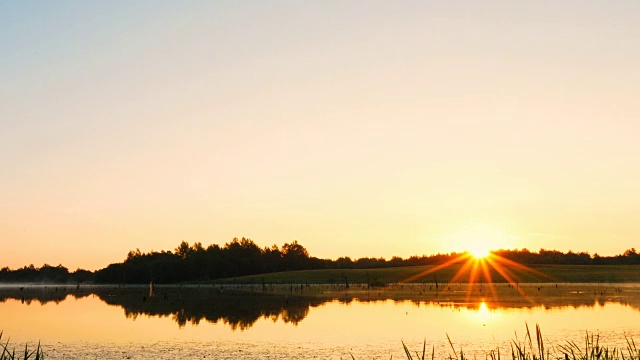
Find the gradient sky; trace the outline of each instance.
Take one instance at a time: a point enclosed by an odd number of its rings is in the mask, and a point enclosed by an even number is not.
[[[316,257],[388,257],[464,250],[485,241],[495,248],[558,249],[613,255],[640,244],[640,21],[640,2],[634,1],[231,1],[2,1],[0,5],[0,266],[18,267],[32,263],[96,269],[123,260],[130,249],[170,250],[181,241],[224,244],[234,237],[249,237],[262,247],[298,240]]]

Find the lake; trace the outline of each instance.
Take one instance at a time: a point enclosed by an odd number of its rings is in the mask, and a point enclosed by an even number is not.
[[[351,354],[358,359],[405,359],[401,340],[414,350],[421,350],[424,339],[430,352],[433,345],[436,355],[449,356],[453,351],[447,339],[448,334],[457,352],[461,349],[470,357],[484,358],[488,351],[501,347],[502,354],[510,354],[510,343],[517,337],[523,341],[528,323],[535,344],[535,325],[540,324],[547,349],[552,344],[563,344],[570,339],[582,344],[587,330],[599,335],[601,344],[626,347],[625,336],[640,340],[640,286],[633,284],[531,284],[516,287],[506,284],[492,286],[459,284],[442,286],[437,290],[433,284],[406,284],[374,289],[361,285],[344,286],[336,285],[275,285],[233,286],[227,285],[157,286],[151,294],[148,286],[5,286],[0,288],[0,329],[4,331],[3,342],[9,337],[18,350],[27,342],[31,347],[41,341],[47,359],[93,358],[136,359],[156,358],[275,359],[351,359]]]

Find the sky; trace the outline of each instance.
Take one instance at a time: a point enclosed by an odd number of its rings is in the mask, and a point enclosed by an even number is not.
[[[637,246],[640,235],[640,26],[638,1],[108,1],[9,1],[0,4],[0,266],[57,265],[94,270],[125,259],[128,250],[172,250],[182,241],[223,244],[235,237],[249,237],[262,247],[298,240],[313,255],[321,258],[406,256],[469,250],[479,244],[493,248],[558,249],[613,255]]]

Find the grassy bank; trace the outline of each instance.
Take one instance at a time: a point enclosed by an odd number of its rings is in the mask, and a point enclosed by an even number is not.
[[[369,283],[374,285],[379,284],[398,283],[410,278],[412,283],[433,283],[437,280],[440,284],[450,282],[463,266],[458,264],[435,270],[435,265],[422,266],[400,267],[377,269],[342,269],[310,270],[283,272],[229,278],[213,281],[217,283],[259,284],[263,282],[279,284],[288,283],[319,284]],[[640,283],[640,265],[535,265],[530,267],[532,271],[522,268],[509,267],[508,270],[522,283]],[[488,268],[492,282],[503,283],[508,282],[497,269]],[[471,267],[463,270],[456,282],[469,283],[471,272]],[[488,282],[479,270],[476,282]]]

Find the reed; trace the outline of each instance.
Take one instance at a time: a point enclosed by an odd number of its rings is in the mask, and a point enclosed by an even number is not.
[[[29,350],[27,345],[25,343],[24,353],[20,352],[16,353],[15,347],[12,349],[9,348],[9,340],[3,341],[2,339],[3,333],[4,332],[0,331],[0,360],[40,360],[44,359],[44,354],[39,342],[35,350]]]
[[[625,336],[626,348],[620,348],[604,346],[599,343],[599,336],[592,333],[586,332],[584,342],[579,344],[569,340],[562,344],[545,345],[540,327],[536,324],[535,344],[527,324],[526,333],[522,340],[516,339],[511,341],[511,357],[504,360],[640,360],[640,351],[635,344],[634,340]],[[427,344],[425,339],[422,351],[411,351],[403,341],[402,344],[405,355],[408,360],[427,360]],[[448,341],[452,352],[443,360],[469,360],[462,349],[456,351],[452,341],[447,334]],[[485,360],[502,360],[501,349],[497,348],[486,353]],[[435,360],[435,347],[432,345],[430,360]],[[351,359],[355,360],[355,356],[351,355]]]
[[[584,341],[579,343],[569,340],[561,344],[553,344],[546,346],[544,342],[540,326],[536,324],[535,339],[535,344],[528,326],[526,324],[526,333],[522,340],[517,339],[511,341],[511,357],[504,360],[640,360],[640,351],[637,347],[634,340],[625,336],[626,347],[622,348],[604,346],[600,344],[598,335],[586,331]],[[0,330],[0,360],[44,360],[44,354],[39,342],[35,349],[29,350],[26,344],[23,352],[16,353],[15,347],[10,349],[8,340],[2,341],[3,332]],[[421,351],[411,351],[402,340],[403,349],[407,360],[426,360],[428,355],[430,360],[436,360],[435,347],[432,345],[430,354],[427,353],[427,343],[425,338]],[[443,360],[469,360],[463,350],[456,351],[452,341],[447,333],[447,338],[452,352]],[[486,353],[485,360],[503,360],[499,347]],[[351,359],[356,359],[351,353]]]

